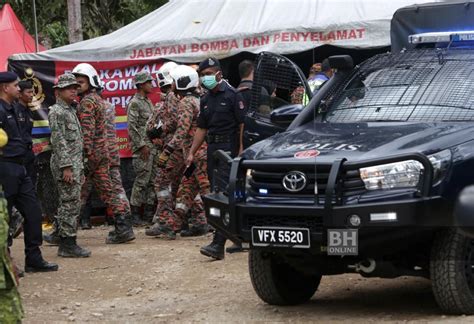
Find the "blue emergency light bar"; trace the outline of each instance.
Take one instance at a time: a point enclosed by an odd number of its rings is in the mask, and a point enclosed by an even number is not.
[[[422,33],[418,34],[410,35],[408,40],[410,44],[419,44],[436,43],[447,42],[445,43],[454,42],[474,41],[474,31],[455,31],[453,32],[438,32]]]

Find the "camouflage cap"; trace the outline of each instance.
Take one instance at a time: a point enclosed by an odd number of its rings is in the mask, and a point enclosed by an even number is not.
[[[143,71],[138,73],[137,73],[134,78],[135,85],[136,84],[142,84],[149,81],[153,81],[154,80],[150,73],[148,73]]]
[[[76,78],[73,74],[69,73],[64,73],[66,74],[59,75],[57,83],[52,87],[54,88],[58,88],[62,89],[70,86],[75,85],[79,87],[79,85],[76,80]]]

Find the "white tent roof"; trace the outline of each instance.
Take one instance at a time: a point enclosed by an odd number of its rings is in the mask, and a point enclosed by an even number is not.
[[[197,62],[211,55],[221,58],[227,57],[245,51],[255,53],[267,51],[283,54],[289,54],[304,51],[326,44],[350,48],[372,48],[390,45],[390,21],[394,12],[399,8],[417,3],[433,2],[433,0],[284,0],[173,0],[165,5],[136,21],[110,34],[65,46],[34,54],[19,54],[11,57],[16,60],[104,61],[152,59],[164,58],[184,62]]]

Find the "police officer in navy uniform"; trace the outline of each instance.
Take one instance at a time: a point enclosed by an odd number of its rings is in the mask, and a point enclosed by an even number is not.
[[[20,93],[18,100],[14,105],[16,110],[18,113],[18,120],[22,137],[27,146],[27,152],[25,155],[24,165],[26,169],[27,174],[30,178],[35,188],[36,193],[37,179],[37,172],[35,163],[36,159],[33,149],[32,131],[33,127],[33,114],[28,105],[33,101],[34,91],[33,83],[29,80],[23,80],[19,82]],[[14,237],[18,236],[21,232],[21,227],[23,222],[24,216],[20,214],[17,210],[13,210],[12,214],[9,221],[9,233]]]
[[[12,206],[19,210],[22,215],[25,215],[24,226],[25,258],[25,272],[36,272],[55,271],[59,268],[57,264],[47,262],[43,259],[40,248],[42,241],[42,217],[40,208],[31,179],[27,174],[24,163],[28,150],[28,146],[22,137],[20,125],[18,109],[13,106],[14,101],[18,98],[19,94],[18,77],[15,73],[9,72],[0,72],[0,127],[7,133],[9,140],[6,146],[4,146],[0,152],[0,183],[3,187],[8,204],[8,211],[11,216]]]
[[[27,151],[25,159],[25,166],[28,175],[31,179],[33,184],[36,189],[37,176],[35,166],[35,155],[32,149],[33,142],[32,138],[33,120],[33,114],[28,105],[32,102],[34,95],[34,90],[32,82],[29,80],[23,80],[19,82],[20,94],[18,100],[15,105],[19,115],[19,121],[22,137],[27,146]]]
[[[243,124],[246,108],[242,97],[238,90],[229,85],[222,77],[222,72],[219,61],[214,58],[208,58],[199,64],[199,73],[202,86],[209,91],[201,98],[200,107],[200,114],[198,118],[198,126],[191,149],[186,161],[187,166],[191,165],[196,152],[205,140],[207,140],[208,146],[207,158],[208,160],[208,176],[211,184],[219,179],[213,179],[214,162],[213,153],[218,150],[229,151],[232,157],[236,157],[243,150],[242,140]],[[224,258],[224,248],[226,240],[222,234],[216,231],[212,243],[201,248],[200,252],[204,255],[220,260]],[[221,163],[219,166],[219,178],[221,178],[221,174],[228,179],[230,171],[229,167]]]

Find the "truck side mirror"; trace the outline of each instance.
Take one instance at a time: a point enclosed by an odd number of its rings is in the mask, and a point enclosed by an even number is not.
[[[270,117],[270,121],[274,124],[283,127],[287,128],[296,117],[305,107],[301,104],[292,104],[290,105],[286,105],[275,109],[271,112]]]
[[[474,184],[463,189],[459,195],[455,205],[454,214],[454,223],[463,234],[471,238],[474,238]]]
[[[330,67],[333,69],[342,70],[349,70],[353,69],[354,65],[352,57],[348,55],[334,55],[336,56],[331,56],[328,58]]]

